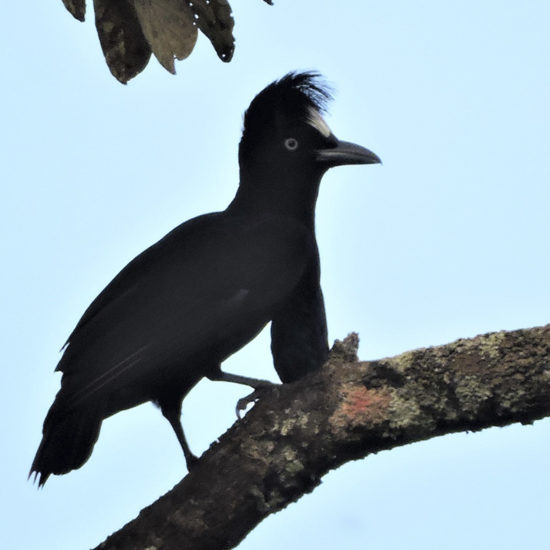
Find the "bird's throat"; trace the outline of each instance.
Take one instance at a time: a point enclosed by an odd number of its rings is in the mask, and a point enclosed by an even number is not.
[[[297,219],[303,224],[313,229],[315,216],[315,209],[321,177],[291,178],[278,177],[274,178],[253,178],[249,177],[241,171],[241,182],[234,198],[228,209],[235,212],[244,213],[248,212],[258,214],[263,212],[267,213],[287,216]]]

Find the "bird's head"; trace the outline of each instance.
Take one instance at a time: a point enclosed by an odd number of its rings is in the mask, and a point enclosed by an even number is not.
[[[335,166],[349,164],[369,164],[380,163],[379,157],[364,147],[337,139],[328,126],[322,115],[331,96],[329,89],[322,81],[319,74],[310,72],[290,73],[269,85],[254,98],[244,117],[244,127],[239,152],[239,158],[241,169],[253,171],[267,171],[274,172],[280,177],[281,173],[291,175],[297,171],[321,175],[328,169]]]
[[[244,127],[239,149],[240,177],[239,190],[230,208],[234,209],[243,208],[249,211],[275,211],[300,218],[313,225],[315,205],[322,176],[331,167],[348,164],[369,164],[380,163],[378,156],[364,147],[337,139],[324,120],[322,114],[331,96],[327,87],[316,73],[290,73],[269,85],[254,98],[244,117]]]

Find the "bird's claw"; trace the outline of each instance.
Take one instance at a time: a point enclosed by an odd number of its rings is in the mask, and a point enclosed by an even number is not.
[[[265,384],[259,385],[255,388],[253,392],[246,396],[238,400],[235,409],[236,415],[239,420],[242,418],[241,413],[247,409],[250,404],[255,404],[266,391],[276,388],[279,384],[274,384],[270,382],[266,382]]]
[[[236,406],[235,411],[238,419],[241,420],[241,413],[246,410],[249,404],[255,404],[259,398],[259,390],[256,389],[248,395],[238,400]]]

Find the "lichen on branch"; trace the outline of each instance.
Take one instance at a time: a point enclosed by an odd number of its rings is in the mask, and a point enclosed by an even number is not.
[[[439,346],[411,351],[392,358],[361,362],[357,360],[357,334],[335,343],[328,362],[318,373],[266,393],[243,419],[237,422],[202,456],[198,466],[169,492],[141,512],[139,516],[105,541],[95,550],[134,550],[138,548],[211,550],[232,549],[263,519],[314,489],[327,472],[346,462],[382,450],[452,432],[476,430],[518,422],[529,423],[550,414],[550,325],[509,332],[492,333]]]

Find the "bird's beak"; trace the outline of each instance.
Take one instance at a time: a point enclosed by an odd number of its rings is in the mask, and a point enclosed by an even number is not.
[[[317,150],[316,155],[317,161],[329,167],[352,164],[376,164],[382,162],[380,158],[373,152],[359,145],[352,143],[338,140],[335,146],[329,148]]]

